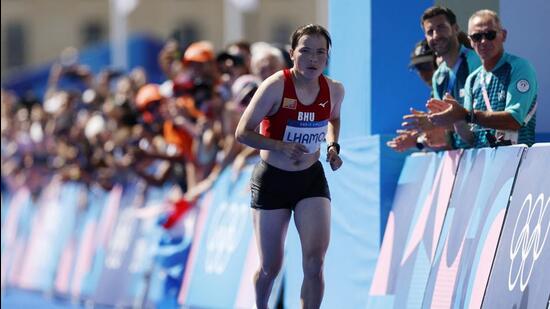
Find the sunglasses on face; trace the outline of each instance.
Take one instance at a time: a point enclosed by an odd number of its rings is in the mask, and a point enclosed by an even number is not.
[[[495,39],[498,31],[492,30],[491,31],[474,33],[469,35],[470,39],[474,42],[480,42],[484,36],[486,40],[491,41]]]

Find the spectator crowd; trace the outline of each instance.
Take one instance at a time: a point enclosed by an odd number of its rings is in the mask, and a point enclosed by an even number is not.
[[[194,42],[182,51],[177,41],[168,39],[157,58],[167,80],[161,84],[149,83],[146,71],[138,67],[127,73],[107,67],[94,76],[89,67],[78,63],[78,51],[73,48],[65,49],[56,63],[51,66],[47,90],[42,101],[37,99],[19,98],[12,92],[2,89],[1,99],[2,169],[2,185],[9,190],[25,184],[36,197],[42,188],[54,177],[60,177],[64,180],[76,181],[108,190],[115,184],[140,180],[151,186],[162,186],[168,183],[178,184],[182,195],[191,201],[210,188],[221,171],[232,163],[236,175],[248,159],[256,155],[255,151],[235,142],[234,133],[239,118],[262,80],[279,70],[289,66],[288,54],[282,49],[264,42],[236,42],[217,53],[209,41]],[[75,87],[61,87],[61,81],[70,80]]]
[[[396,151],[404,151],[415,147],[421,150],[444,150],[477,147],[491,147],[521,143],[530,146],[535,142],[535,133],[538,86],[534,68],[526,59],[507,53],[504,48],[507,32],[496,13],[490,10],[480,10],[472,14],[468,21],[468,35],[461,31],[458,26],[455,14],[449,8],[435,6],[427,9],[420,18],[420,24],[425,36],[424,40],[418,43],[411,56],[411,67],[417,70],[420,78],[432,89],[431,97],[426,104],[427,111],[410,110],[411,114],[404,116],[403,128],[397,132],[397,136],[387,144]]]
[[[223,170],[230,168],[234,180],[248,161],[258,159],[258,151],[238,142],[235,137],[235,131],[242,115],[262,81],[277,72],[292,66],[288,50],[263,42],[233,42],[217,53],[209,41],[197,41],[182,49],[177,40],[168,40],[158,55],[158,63],[166,78],[161,84],[150,83],[145,69],[137,67],[128,72],[106,67],[97,74],[78,61],[78,50],[66,48],[50,69],[47,89],[42,100],[28,96],[20,98],[6,88],[1,91],[1,154],[2,192],[13,192],[18,188],[26,186],[36,200],[52,179],[84,183],[89,188],[109,191],[118,184],[139,183],[143,188],[172,186],[179,189],[170,206],[173,211],[164,227],[170,229],[181,216],[183,208],[188,207],[212,187]],[[397,134],[387,145],[398,152],[414,149],[435,151],[476,147],[491,147],[521,143],[531,146],[534,142],[538,86],[533,67],[527,60],[505,52],[504,45],[507,33],[496,13],[489,10],[476,11],[469,19],[467,34],[459,29],[454,13],[448,8],[434,6],[426,10],[419,20],[425,38],[416,44],[412,53],[410,65],[431,90],[425,111],[411,109]],[[63,81],[70,81],[71,87],[65,87]]]
[[[2,186],[9,189],[25,185],[36,195],[53,176],[110,190],[114,184],[140,180],[151,186],[161,186],[167,183],[178,184],[185,199],[191,202],[210,188],[222,170],[230,165],[236,175],[248,159],[257,155],[256,151],[235,141],[234,134],[238,120],[261,82],[274,73],[291,65],[287,50],[264,42],[250,43],[243,41],[230,44],[217,54],[209,41],[198,41],[182,49],[176,40],[168,40],[158,56],[158,62],[167,80],[161,84],[149,83],[146,71],[138,67],[127,73],[107,67],[94,76],[88,67],[79,63],[77,49],[68,48],[62,52],[59,60],[51,67],[47,90],[43,99],[19,98],[12,92],[1,89]],[[425,38],[416,45],[411,56],[410,66],[432,90],[424,111],[412,110],[404,118],[403,127],[387,145],[398,152],[409,149],[440,150],[505,145],[517,143],[533,144],[536,119],[537,82],[533,68],[525,59],[506,53],[503,46],[507,33],[496,13],[489,10],[476,11],[469,19],[467,34],[459,29],[455,14],[449,8],[434,6],[426,10],[419,21]],[[69,80],[80,87],[60,87],[61,80]]]

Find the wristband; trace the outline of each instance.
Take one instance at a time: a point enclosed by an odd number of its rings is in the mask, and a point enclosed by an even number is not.
[[[468,112],[465,116],[465,121],[468,123],[475,123],[475,116],[474,109],[472,109],[472,110]]]
[[[333,147],[336,149],[337,154],[341,153],[340,152],[340,145],[336,142],[332,142],[327,145],[327,154],[332,146]]]

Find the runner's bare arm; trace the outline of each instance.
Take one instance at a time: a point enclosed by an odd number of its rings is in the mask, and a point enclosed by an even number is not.
[[[280,99],[282,95],[284,84],[283,78],[278,74],[270,77],[263,82],[258,89],[243,114],[237,126],[235,136],[238,141],[251,147],[260,149],[277,150],[277,141],[267,138],[258,133],[257,129],[264,117],[272,113],[276,109],[276,105]]]
[[[338,142],[340,127],[340,113],[341,107],[345,93],[344,87],[342,83],[333,80],[329,80],[330,89],[332,106],[331,114],[328,127],[327,135],[326,139],[327,143]]]
[[[254,148],[282,152],[291,159],[297,159],[307,152],[307,148],[303,144],[285,142],[265,137],[257,132],[256,130],[265,116],[274,114],[279,107],[283,92],[284,86],[284,78],[282,72],[269,77],[262,83],[249,104],[240,120],[235,133],[236,139],[240,142]]]
[[[341,106],[345,93],[343,85],[339,82],[329,80],[330,89],[332,106],[331,115],[328,127],[326,140],[328,145],[333,142],[338,142],[339,137],[340,125],[340,114]],[[334,171],[340,168],[343,162],[339,155],[337,151],[334,147],[330,147],[327,152],[327,156],[326,160],[330,163],[331,169]]]

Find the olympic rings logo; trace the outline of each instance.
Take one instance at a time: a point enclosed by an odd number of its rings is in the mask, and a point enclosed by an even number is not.
[[[510,292],[514,289],[519,279],[520,283],[520,290],[523,292],[528,284],[531,275],[535,264],[543,250],[550,228],[550,215],[546,213],[550,202],[550,197],[545,201],[543,192],[537,198],[533,204],[533,198],[532,194],[528,194],[524,201],[516,220],[513,232],[510,249],[510,265],[508,287]],[[521,251],[520,259],[516,259]],[[522,224],[523,226],[518,229]]]
[[[208,273],[220,274],[224,272],[235,250],[243,237],[244,232],[249,213],[247,205],[243,203],[231,203],[223,202],[214,213],[207,235],[206,245],[205,272]]]

